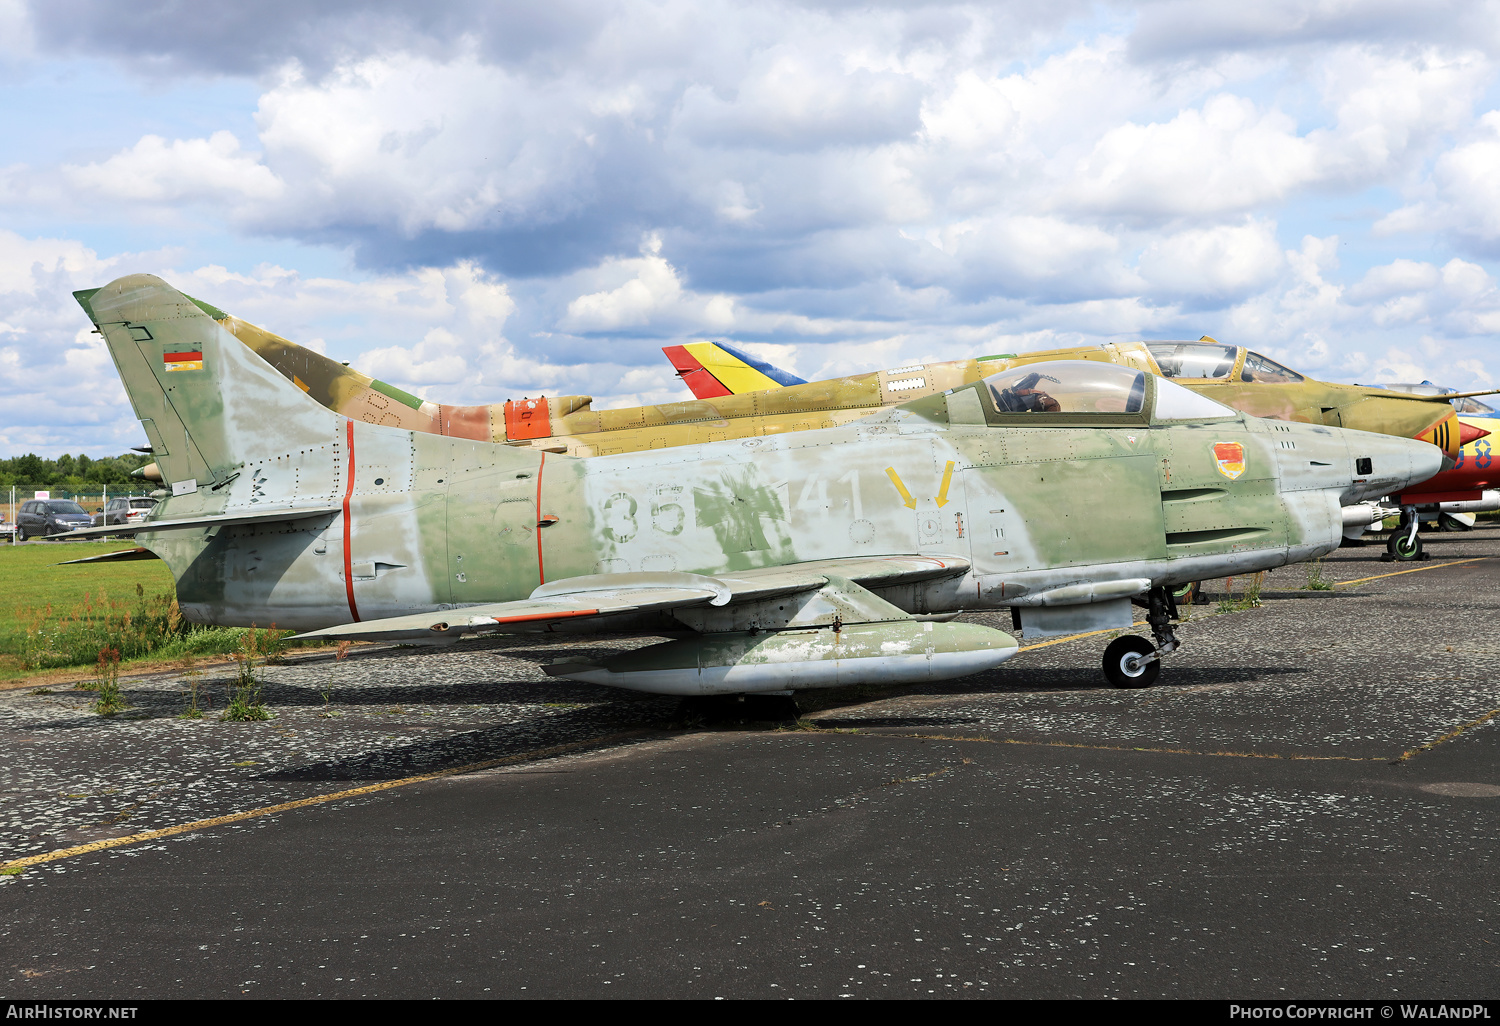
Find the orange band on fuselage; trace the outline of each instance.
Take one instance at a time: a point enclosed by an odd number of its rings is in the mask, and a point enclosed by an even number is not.
[[[347,601],[352,620],[357,623],[360,619],[354,594],[352,572],[352,525],[350,511],[350,502],[354,480],[355,469],[354,458],[354,435],[353,420],[346,420],[347,459],[346,464],[346,484],[342,507],[343,517],[343,559]]]

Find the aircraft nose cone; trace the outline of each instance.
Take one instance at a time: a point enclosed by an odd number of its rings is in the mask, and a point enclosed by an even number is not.
[[[1444,450],[1429,442],[1364,432],[1349,432],[1348,443],[1354,471],[1350,488],[1341,501],[1346,505],[1397,493],[1438,473],[1447,459]]]

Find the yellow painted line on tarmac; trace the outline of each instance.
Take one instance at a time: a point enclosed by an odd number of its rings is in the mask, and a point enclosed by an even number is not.
[[[1471,728],[1482,725],[1500,715],[1500,708],[1493,709],[1481,716],[1460,726],[1432,741],[1405,752],[1400,756],[1392,761],[1392,766],[1409,760],[1415,756],[1456,738]]]
[[[1201,750],[1173,747],[1155,747],[1068,742],[935,734],[899,734],[883,733],[865,736],[884,738],[896,738],[1057,748],[1219,757],[1297,761],[1318,761],[1389,762],[1389,756],[1360,757],[1269,753],[1220,750]]]
[[[1355,579],[1334,584],[1335,588],[1351,586],[1379,579],[1454,566],[1482,560],[1491,557],[1474,557],[1471,558],[1430,565],[1394,572]]]
[[[1062,637],[1019,648],[1017,652],[1024,652],[1107,633],[1116,633],[1126,628],[1110,628],[1075,634]],[[1137,621],[1132,627],[1143,626],[1142,622]]]
[[[331,793],[125,836],[105,839],[91,843],[11,860],[0,863],[0,872],[10,875],[32,866],[113,848],[131,845],[330,802],[496,767],[539,759],[637,734],[636,730],[594,739],[555,746],[544,749]]]

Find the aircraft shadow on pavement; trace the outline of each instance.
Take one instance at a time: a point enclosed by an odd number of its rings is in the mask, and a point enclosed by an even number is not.
[[[415,737],[408,743],[350,757],[283,768],[258,775],[258,779],[277,781],[332,781],[365,782],[396,779],[495,760],[543,753],[566,745],[571,753],[586,749],[595,743],[615,748],[654,739],[648,735],[635,738],[618,736],[628,731],[651,726],[651,720],[667,721],[671,712],[637,708],[632,716],[611,715],[612,710],[592,707],[513,724],[492,724],[480,729]],[[669,702],[668,709],[675,712],[675,702]]]

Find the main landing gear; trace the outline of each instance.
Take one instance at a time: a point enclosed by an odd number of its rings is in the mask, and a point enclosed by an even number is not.
[[[1147,619],[1156,645],[1139,636],[1124,636],[1115,640],[1106,648],[1103,658],[1103,671],[1110,684],[1117,688],[1144,688],[1153,685],[1160,674],[1160,658],[1177,650],[1181,644],[1172,629],[1171,621],[1179,618],[1174,594],[1165,586],[1156,586],[1149,591],[1143,604],[1147,609]]]
[[[1387,552],[1382,560],[1389,561],[1416,561],[1428,558],[1423,549],[1423,544],[1418,532],[1419,520],[1415,505],[1402,506],[1399,523],[1387,542]]]
[[[755,721],[795,721],[799,715],[798,705],[792,692],[768,693],[692,696],[684,698],[680,705],[680,714],[686,717],[714,722]]]

